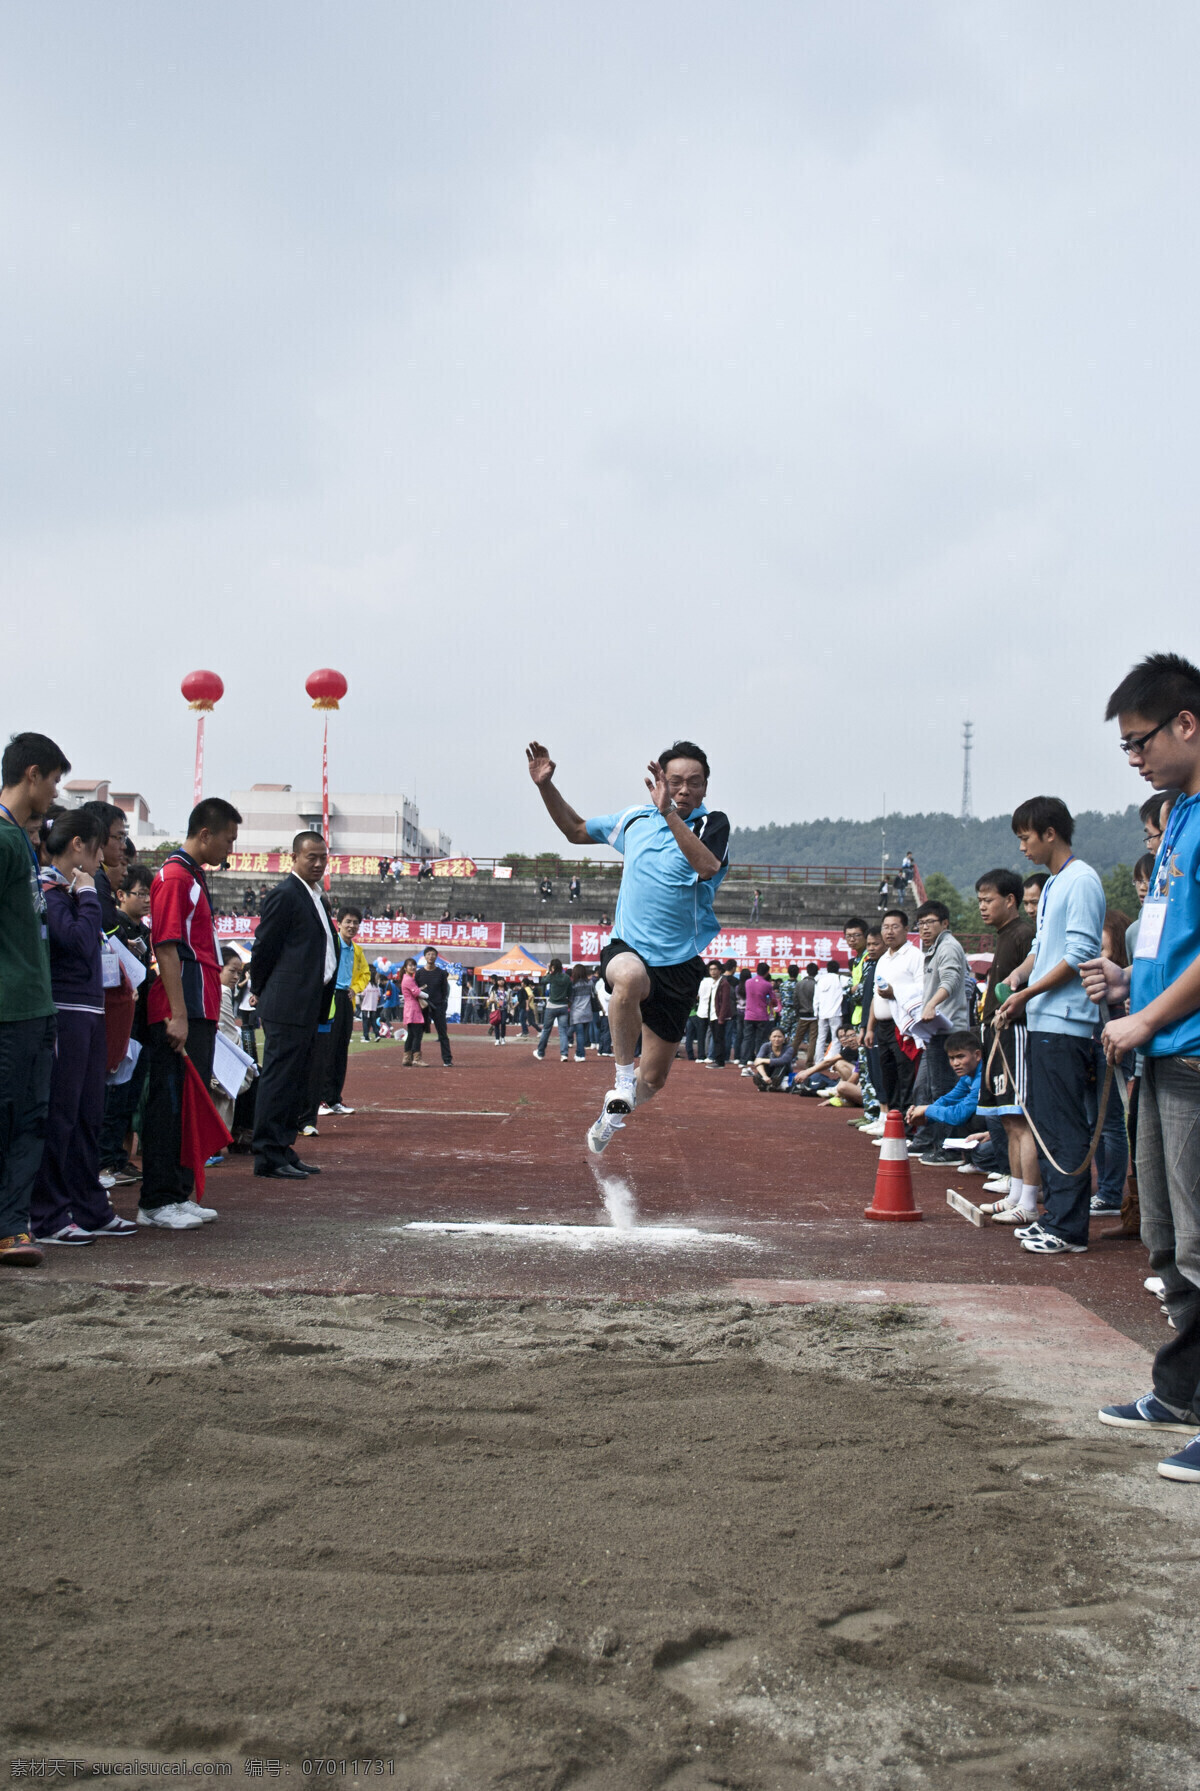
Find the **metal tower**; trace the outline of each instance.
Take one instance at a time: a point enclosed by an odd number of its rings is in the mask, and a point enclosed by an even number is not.
[[[963,725],[963,775],[960,820],[965,821],[972,818],[971,754],[973,749],[973,722],[965,721]]]

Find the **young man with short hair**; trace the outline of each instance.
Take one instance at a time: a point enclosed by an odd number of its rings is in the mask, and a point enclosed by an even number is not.
[[[0,1267],[36,1267],[44,1259],[31,1231],[30,1199],[43,1154],[56,1036],[56,1010],[51,989],[46,899],[40,882],[38,857],[27,830],[54,805],[60,780],[71,768],[61,749],[46,736],[30,732],[13,735],[0,760],[0,1123]]]
[[[426,1013],[428,1022],[435,1029],[438,1039],[443,1067],[454,1067],[447,1027],[447,1012],[449,1000],[449,979],[447,971],[438,966],[436,947],[428,946],[424,949],[421,967],[417,970],[415,980],[427,997]]]
[[[1042,891],[1048,880],[1048,872],[1038,872],[1024,878],[1022,893],[1022,905],[1025,915],[1036,930],[1038,910]]]
[[[843,996],[841,1019],[843,1025],[856,1025],[855,1014],[856,1007],[861,1013],[861,984],[868,960],[866,949],[868,931],[866,922],[858,917],[853,917],[844,924],[844,935],[849,955],[849,980]]]
[[[966,1028],[969,1017],[966,992],[967,962],[961,945],[950,930],[950,913],[946,904],[933,900],[922,903],[917,910],[917,925],[922,947],[924,967],[920,1021],[926,1024],[944,1020],[953,1032]],[[917,1098],[924,1110],[952,1087],[956,1078],[946,1056],[945,1032],[932,1032],[925,1042],[916,1082]],[[958,1159],[943,1152],[940,1144],[950,1129],[935,1117],[923,1125],[915,1140],[923,1162],[936,1167],[955,1165]]]
[[[998,867],[978,878],[975,887],[982,925],[994,934],[995,946],[981,1009],[983,1070],[978,1106],[980,1120],[1001,1119],[1007,1142],[1009,1186],[1007,1195],[981,1208],[999,1223],[1024,1225],[1036,1219],[1041,1189],[1041,1176],[1036,1145],[1023,1111],[1028,1098],[1026,1056],[1027,1027],[1022,1016],[1015,1019],[1005,1034],[1005,1061],[1001,1058],[992,1021],[997,1008],[1008,997],[1008,977],[1028,958],[1034,935],[1034,927],[1022,910],[1023,884],[1018,873]]]
[[[586,820],[567,804],[553,783],[555,766],[546,748],[535,740],[527,749],[528,770],[556,827],[575,845],[607,844],[625,857],[612,937],[601,957],[601,970],[611,992],[609,1019],[616,1062],[616,1081],[588,1135],[589,1150],[599,1156],[636,1107],[652,1098],[664,1085],[705,970],[702,953],[719,930],[712,902],[728,868],[729,819],[705,807],[710,764],[695,742],[677,741],[647,768],[650,802]],[[642,1043],[640,1064],[634,1061],[640,1032]]]
[[[980,1043],[974,1032],[958,1028],[944,1037],[948,1063],[956,1079],[952,1088],[931,1102],[912,1106],[906,1115],[907,1123],[913,1127],[930,1121],[944,1129],[943,1136],[969,1123],[976,1111],[980,1088],[982,1059]],[[957,1165],[959,1158],[947,1152],[945,1161]]]
[[[820,965],[810,962],[796,983],[794,997],[795,1021],[791,1041],[798,1058],[803,1052],[807,1066],[811,1067],[816,1060],[816,1044],[818,1024],[814,1009],[816,981],[820,973]]]
[[[343,1095],[357,999],[370,982],[370,971],[365,955],[356,940],[363,916],[357,907],[347,904],[340,907],[338,915],[338,962],[328,1033],[319,1031],[314,1057],[318,1098],[316,1116],[350,1116],[355,1110],[344,1104]]]
[[[222,864],[235,842],[241,817],[234,806],[221,798],[206,798],[192,810],[184,845],[169,855],[151,884],[150,920],[158,977],[148,996],[147,1081],[142,1154],[143,1176],[137,1223],[172,1229],[191,1229],[217,1218],[216,1210],[196,1203],[193,1170],[181,1163],[184,1056],[192,1061],[206,1090],[211,1083],[216,1034],[221,1008],[221,958],[204,867]]]
[[[1149,1432],[1160,1430],[1193,1435],[1193,1441],[1157,1465],[1165,1478],[1200,1483],[1200,1342],[1200,962],[1200,668],[1176,654],[1155,654],[1133,668],[1109,699],[1105,719],[1117,719],[1128,761],[1148,783],[1181,788],[1158,852],[1130,970],[1102,958],[1083,966],[1084,982],[1092,999],[1118,1009],[1128,995],[1130,1016],[1109,1020],[1102,1037],[1110,1064],[1136,1049],[1142,1060],[1136,1151],[1142,1234],[1175,1330],[1154,1359],[1153,1391],[1128,1405],[1105,1407],[1099,1415],[1104,1423]]]
[[[864,1042],[865,1048],[878,1047],[880,1080],[876,1085],[885,1108],[903,1111],[910,1105],[919,1054],[908,1037],[914,1004],[919,1001],[924,985],[924,961],[921,949],[908,940],[908,916],[904,910],[892,907],[882,917],[881,934],[885,950],[876,962],[872,1002]]]
[[[148,998],[154,977],[150,935],[145,923],[149,913],[153,872],[146,864],[134,863],[128,866],[117,901],[116,937],[143,966],[147,974],[137,990],[131,1037],[140,1046],[140,1054],[131,1075],[123,1082],[106,1086],[103,1123],[100,1136],[100,1180],[105,1187],[133,1185],[141,1179],[128,1154],[127,1141],[145,1083]]]
[[[1090,1146],[1086,1099],[1093,1058],[1094,1011],[1080,977],[1080,964],[1100,956],[1106,900],[1100,878],[1072,849],[1073,818],[1058,797],[1037,796],[1018,806],[1011,823],[1025,857],[1049,872],[1038,908],[1037,929],[1030,954],[1009,974],[1010,995],[992,1017],[1006,1055],[1011,1027],[1023,1017],[1027,1024],[1028,1113],[1035,1135],[1039,1134],[1045,1219],[1017,1227],[1014,1234],[1027,1252],[1042,1255],[1081,1253],[1087,1249],[1091,1187],[1090,1166],[1083,1168]]]

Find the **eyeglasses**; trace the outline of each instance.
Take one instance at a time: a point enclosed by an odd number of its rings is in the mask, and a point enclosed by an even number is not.
[[[1142,735],[1119,739],[1118,743],[1122,751],[1128,756],[1136,753],[1140,755],[1149,741],[1153,739],[1155,735],[1171,724],[1179,712],[1175,712],[1160,723],[1153,729]]]

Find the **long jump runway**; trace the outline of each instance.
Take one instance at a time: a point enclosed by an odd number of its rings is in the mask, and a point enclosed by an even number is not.
[[[198,1232],[142,1234],[51,1257],[46,1276],[128,1286],[179,1283],[242,1289],[460,1297],[657,1297],[783,1282],[942,1284],[998,1290],[1053,1290],[1148,1349],[1162,1338],[1160,1314],[1141,1288],[1146,1263],[1139,1243],[1103,1241],[1096,1226],[1089,1255],[1058,1260],[1030,1258],[1001,1227],[978,1232],[946,1207],[947,1173],[912,1164],[921,1224],[895,1225],[868,1221],[877,1153],[845,1124],[850,1114],[794,1098],[759,1095],[734,1067],[716,1070],[679,1060],[664,1095],[634,1119],[597,1165],[586,1152],[584,1134],[610,1081],[611,1065],[596,1059],[537,1062],[519,1035],[501,1049],[474,1029],[455,1035],[456,1068],[403,1069],[399,1048],[385,1042],[354,1053],[346,1092],[353,1117],[322,1120],[320,1138],[301,1141],[304,1155],[323,1171],[305,1184],[256,1180],[244,1156],[209,1174],[206,1193],[221,1219]],[[116,1190],[118,1209],[133,1216],[133,1190]],[[959,1183],[968,1194],[980,1186],[974,1176]]]

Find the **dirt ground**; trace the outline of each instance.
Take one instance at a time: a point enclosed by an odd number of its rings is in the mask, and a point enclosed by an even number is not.
[[[997,1786],[1197,1786],[1196,1520],[1129,1495],[1162,1448],[1109,1431],[1072,1439],[1035,1410],[972,1387],[949,1337],[908,1309],[779,1307],[694,1296],[659,1302],[464,1302],[260,1295],[185,1287],[134,1293],[14,1279],[0,1287],[7,1547],[3,1740],[15,1758],[229,1760],[239,1780],[263,1758],[298,1782],[319,1762],[370,1762],[397,1791],[606,1791]]]

